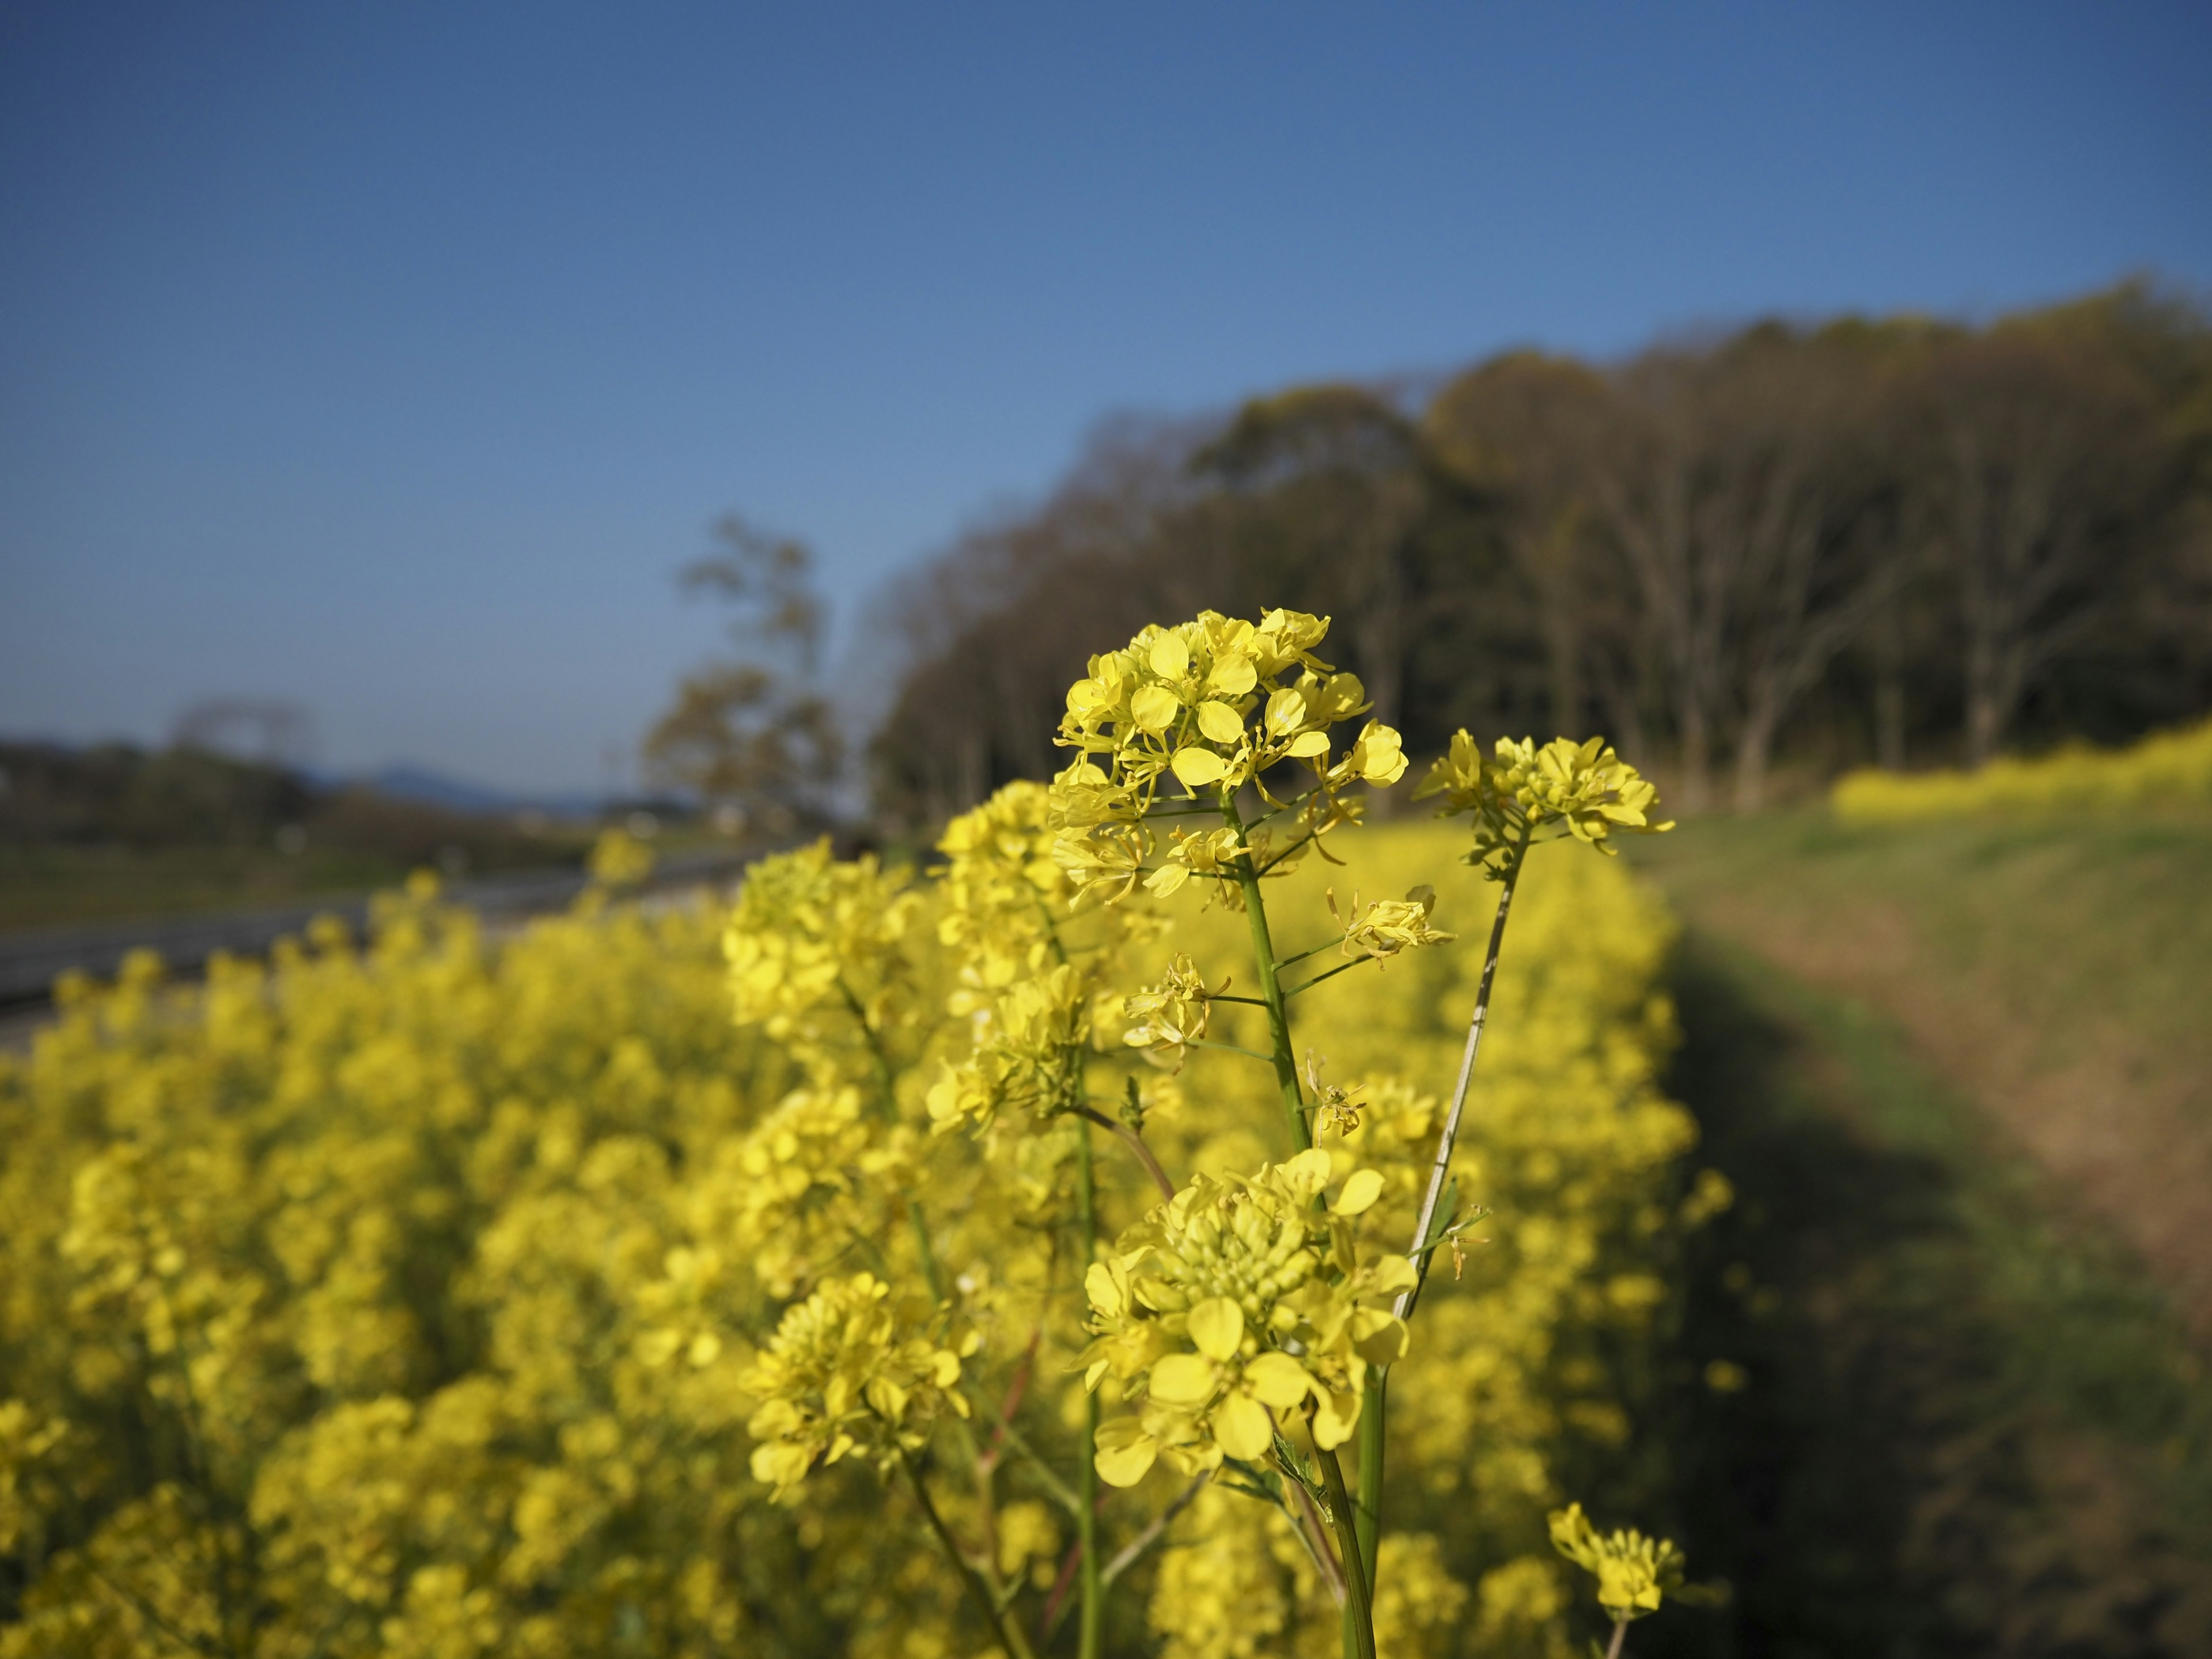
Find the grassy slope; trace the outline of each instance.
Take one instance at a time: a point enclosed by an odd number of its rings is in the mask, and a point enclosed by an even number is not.
[[[2024,830],[1961,826],[1850,834],[1809,817],[1700,823],[1639,853],[1692,924],[1676,984],[1686,1038],[1674,1086],[1700,1115],[1707,1156],[1735,1182],[1741,1201],[1713,1232],[1692,1285],[1682,1347],[1691,1365],[1726,1358],[1750,1373],[1742,1392],[1692,1391],[1675,1431],[1687,1541],[1740,1587],[1734,1646],[1741,1652],[2184,1654],[2212,1650],[2212,1403],[2179,1306],[2203,1318],[2204,1240],[2189,1238],[2190,1179],[2208,1127],[2206,1034],[2193,1014],[2212,953],[2212,830],[2178,825]]]
[[[2212,821],[1840,830],[1821,813],[1744,821],[1709,820],[1638,849],[1641,866],[1659,879],[1691,924],[1748,950],[1817,988],[1863,1000],[1898,1024],[1935,1067],[2053,1177],[2060,1192],[2125,1237],[2167,1285],[2200,1333],[2212,1339],[2212,1245],[2202,1224],[2212,1182]]]

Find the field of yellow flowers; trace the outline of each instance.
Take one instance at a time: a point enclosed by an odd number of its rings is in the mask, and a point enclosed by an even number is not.
[[[203,985],[170,986],[145,962],[110,988],[67,987],[58,1021],[0,1080],[0,1656],[833,1655],[929,1659],[981,1650],[1320,1656],[1338,1652],[1346,1562],[1333,1552],[1314,1460],[1352,1433],[1388,1369],[1389,1452],[1371,1622],[1384,1655],[1567,1655],[1604,1626],[1561,1553],[1597,1560],[1560,1510],[1627,1443],[1668,1309],[1674,1241],[1729,1202],[1724,1182],[1688,1174],[1692,1123],[1656,1085],[1674,1034],[1660,976],[1671,933],[1662,905],[1616,865],[1569,842],[1530,851],[1413,1335],[1378,1306],[1400,1286],[1499,889],[1460,863],[1464,829],[1334,821],[1328,851],[1266,884],[1280,951],[1310,950],[1316,990],[1294,1006],[1313,1151],[1288,1143],[1246,912],[1205,880],[1153,880],[1121,904],[1078,903],[1095,874],[1055,854],[1044,788],[1017,785],[961,821],[920,870],[803,849],[756,866],[731,913],[629,902],[614,885],[497,945],[426,884],[387,902],[368,941],[325,926],[265,963],[216,963]],[[1160,1285],[1245,1272],[1235,1238],[1266,1215],[1267,1282],[1171,1305]],[[1277,1342],[1255,1360],[1239,1297]]]
[[[2153,734],[2120,750],[2100,750],[2076,744],[2034,758],[2001,757],[1972,772],[1940,771],[1908,775],[1868,769],[1839,779],[1831,795],[1836,816],[1849,823],[1905,823],[1957,817],[2086,814],[2149,809],[2197,808],[2212,805],[2212,720],[2180,729]]]

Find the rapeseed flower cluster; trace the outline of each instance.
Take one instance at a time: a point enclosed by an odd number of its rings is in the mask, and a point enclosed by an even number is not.
[[[727,908],[629,902],[614,866],[576,909],[495,941],[423,882],[380,904],[367,940],[326,922],[259,964],[222,961],[193,986],[137,961],[111,987],[72,984],[29,1054],[0,1070],[0,1659],[613,1653],[921,1656],[1136,1651],[1153,1632],[1174,1656],[1334,1654],[1341,1595],[1392,1655],[1561,1652],[1572,1604],[1545,1523],[1589,1457],[1626,1441],[1668,1304],[1672,1242],[1725,1201],[1681,1170],[1692,1130],[1656,1085],[1670,1042],[1664,915],[1617,866],[1539,854],[1521,887],[1479,1099],[1455,1144],[1440,1146],[1463,1024],[1485,965],[1451,937],[1480,934],[1473,886],[1429,888],[1453,841],[1437,826],[1361,830],[1358,793],[1403,771],[1395,736],[1365,724],[1364,692],[1319,659],[1326,623],[1281,612],[1151,630],[1093,668],[1070,774],[1006,789],[948,827],[928,870],[804,848],[759,861]],[[1347,1545],[1328,1474],[1355,1454],[1386,1375],[1392,1412],[1382,1535]],[[1326,834],[1347,868],[1324,872],[1297,859]]]
[[[1118,1239],[1109,1257],[1090,1267],[1085,1285],[1096,1338],[1082,1357],[1088,1387],[1109,1376],[1145,1402],[1141,1413],[1109,1420],[1098,1433],[1097,1469],[1109,1485],[1133,1486],[1161,1456],[1186,1474],[1213,1470],[1224,1457],[1249,1462],[1266,1457],[1286,1415],[1310,1406],[1314,1441],[1325,1449],[1340,1446],[1356,1429],[1370,1369],[1403,1357],[1407,1328],[1380,1304],[1414,1282],[1402,1254],[1357,1255],[1352,1223],[1381,1196],[1384,1178],[1372,1169],[1352,1171],[1326,1210],[1315,1207],[1332,1180],[1330,1154],[1316,1148],[1247,1177],[1199,1178]]]
[[[1596,1532],[1577,1503],[1550,1516],[1548,1524],[1553,1546],[1560,1554],[1590,1573],[1597,1579],[1596,1594],[1601,1605],[1618,1621],[1633,1620],[1659,1610],[1666,1593],[1681,1586],[1685,1558],[1671,1541],[1652,1538],[1633,1529],[1617,1529],[1606,1534]]]
[[[1054,854],[1085,902],[1119,902],[1141,878],[1154,896],[1167,896],[1194,876],[1212,881],[1213,896],[1234,905],[1244,900],[1233,881],[1237,867],[1272,871],[1303,858],[1328,830],[1360,818],[1360,803],[1345,794],[1354,785],[1388,787],[1402,776],[1407,763],[1396,731],[1370,719],[1340,754],[1332,728],[1370,709],[1358,676],[1337,671],[1313,653],[1327,634],[1328,619],[1277,609],[1255,623],[1207,611],[1176,628],[1146,627],[1124,649],[1091,658],[1088,675],[1070,688],[1057,741],[1079,756],[1053,783],[1049,820],[1060,832]],[[1202,790],[1223,804],[1248,782],[1274,805],[1269,774],[1285,765],[1308,769],[1313,781],[1300,796],[1296,832],[1277,850],[1267,834],[1239,822],[1213,830],[1173,832],[1162,865],[1146,866],[1158,843],[1141,821],[1154,811],[1163,786],[1181,785],[1183,799],[1199,799]]]
[[[788,1310],[740,1386],[763,1401],[745,1425],[757,1443],[750,1460],[751,1472],[787,1501],[810,1472],[854,1452],[885,1465],[924,1447],[935,1419],[946,1411],[964,1418],[969,1408],[959,1389],[961,1354],[933,1340],[922,1328],[927,1311],[891,1304],[890,1285],[863,1272],[846,1280],[830,1280]],[[963,1344],[972,1353],[977,1341],[971,1333]]]
[[[1499,739],[1488,757],[1462,728],[1415,792],[1415,799],[1443,795],[1440,815],[1473,815],[1475,846],[1467,859],[1500,880],[1521,848],[1547,831],[1569,835],[1608,855],[1617,851],[1609,839],[1615,831],[1656,833],[1673,828],[1671,823],[1653,823],[1649,814],[1656,803],[1656,789],[1599,738],[1578,744],[1564,737],[1538,748],[1532,739]]]

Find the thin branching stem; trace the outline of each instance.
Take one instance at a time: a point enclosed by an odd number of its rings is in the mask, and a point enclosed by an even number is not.
[[[886,1121],[897,1121],[896,1073],[878,1033],[856,994],[840,975],[836,986],[860,1030],[877,1073],[881,1109]],[[909,1198],[906,1208],[924,1276],[934,1304],[941,1306],[945,1299],[943,1281],[925,1213],[919,1200]]]
[[[1323,972],[1285,991],[1284,994],[1286,1000],[1336,975],[1378,959],[1363,956]]]
[[[1334,1606],[1340,1610],[1347,1604],[1346,1582],[1330,1540],[1330,1528],[1310,1491],[1297,1480],[1285,1480],[1285,1488],[1291,1496],[1293,1528],[1315,1565]]]
[[[1528,843],[1529,828],[1526,823],[1505,866],[1500,893],[1449,1108],[1438,1141],[1409,1249],[1417,1275],[1416,1285],[1400,1293],[1393,1310],[1401,1321],[1410,1317],[1434,1253],[1425,1249],[1434,1227],[1437,1206],[1445,1185],[1484,1030],[1510,911]]]
[[[1108,1563],[1103,1572],[1103,1582],[1109,1583],[1136,1564],[1152,1546],[1162,1540],[1175,1520],[1197,1497],[1211,1479],[1211,1471],[1201,1473],[1158,1516]]]
[[[928,1493],[922,1477],[909,1455],[901,1449],[900,1463],[918,1504],[944,1552],[961,1577],[964,1590],[1010,1659],[1034,1659],[1032,1650],[1017,1622],[1009,1620],[958,1546]]]
[[[1097,1480],[1095,1444],[1100,1421],[1100,1406],[1096,1391],[1085,1389],[1084,1431],[1075,1508],[1079,1554],[1079,1659],[1097,1659],[1102,1635],[1105,1580],[1101,1571],[1097,1532]],[[1094,1172],[1090,1121],[1098,1115],[1085,1107],[1078,1107],[1078,1198],[1082,1272],[1085,1275],[1097,1257],[1097,1231]],[[1168,1185],[1164,1173],[1139,1137],[1130,1132],[1127,1138],[1141,1161],[1163,1187]]]
[[[1082,1498],[1042,1457],[1021,1432],[1009,1421],[1000,1425],[998,1431],[1053,1498],[1073,1516],[1079,1516],[1084,1505]]]
[[[1276,1057],[1273,1054],[1212,1039],[1191,1039],[1186,1046],[1233,1053],[1258,1060],[1273,1066]],[[1269,1011],[1272,1018],[1273,1011],[1270,1006]]]
[[[1174,1184],[1138,1131],[1115,1121],[1085,1104],[1073,1109],[1077,1117],[1105,1128],[1130,1148],[1164,1197],[1171,1200],[1175,1194]],[[1090,1213],[1090,1154],[1087,1131],[1080,1142],[1079,1196],[1087,1218]],[[1094,1223],[1086,1220],[1086,1243],[1095,1249]]]

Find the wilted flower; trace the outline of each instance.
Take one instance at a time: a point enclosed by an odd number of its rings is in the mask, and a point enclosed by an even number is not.
[[[1160,982],[1124,1000],[1122,1015],[1131,1023],[1122,1036],[1127,1046],[1147,1050],[1147,1058],[1171,1061],[1178,1072],[1188,1057],[1188,1045],[1203,1038],[1210,1021],[1211,995],[1191,957],[1178,952]]]
[[[1343,921],[1342,953],[1346,957],[1361,956],[1380,961],[1393,957],[1407,949],[1451,942],[1457,935],[1431,928],[1428,923],[1437,898],[1433,888],[1424,884],[1409,890],[1405,899],[1377,901],[1361,908],[1356,898],[1351,919]],[[1336,915],[1334,890],[1327,895],[1332,915]]]

